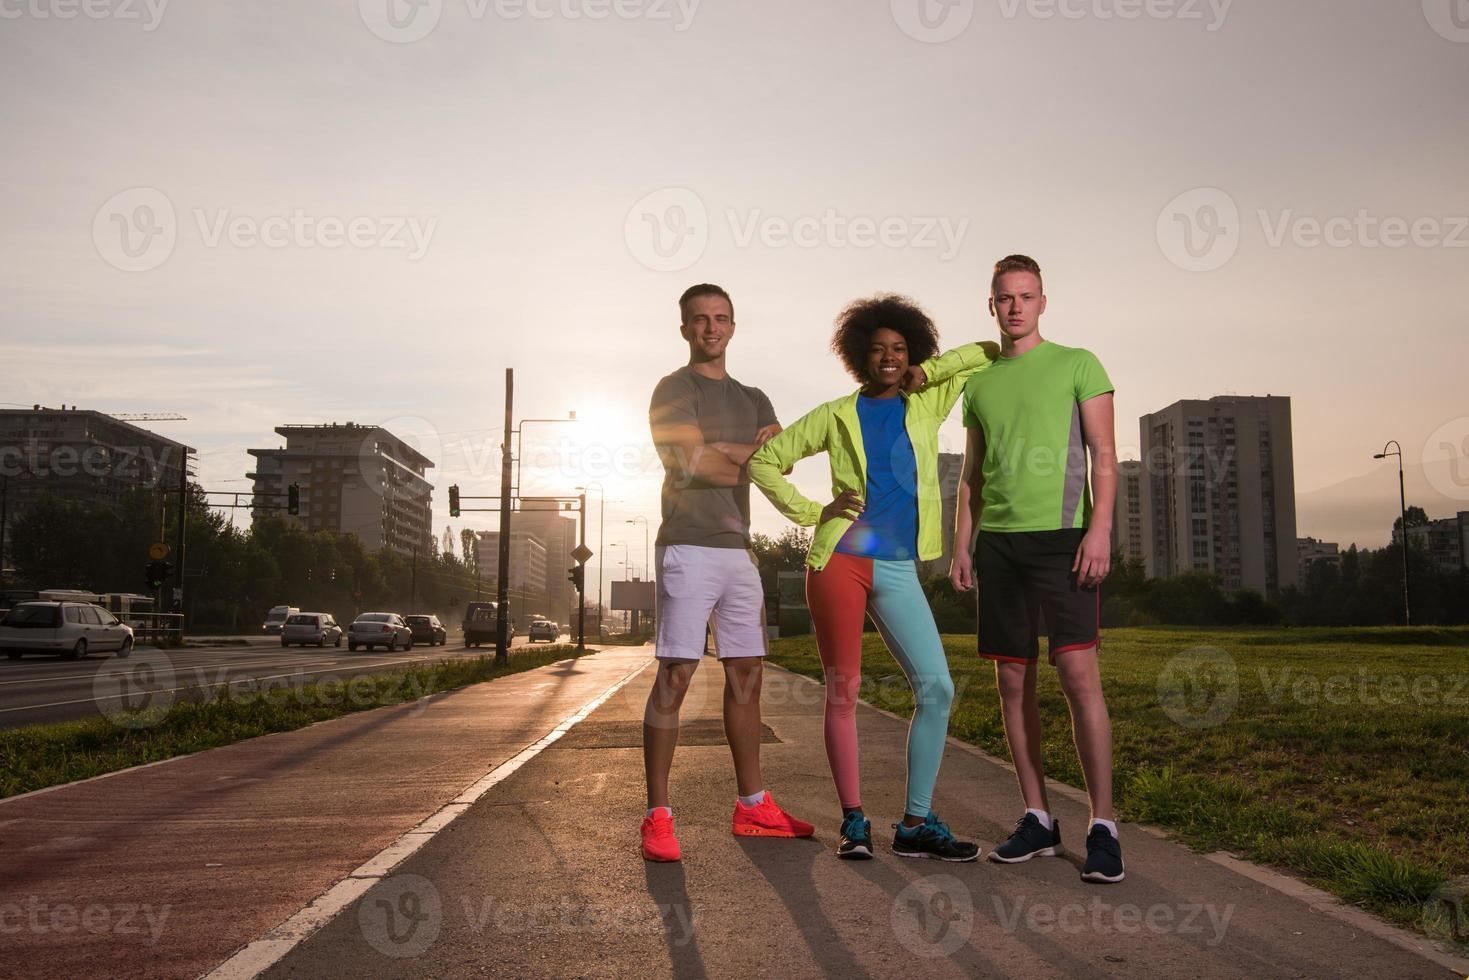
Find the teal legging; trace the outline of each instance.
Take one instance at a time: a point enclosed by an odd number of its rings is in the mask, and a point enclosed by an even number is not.
[[[888,561],[852,556],[838,552],[821,571],[808,570],[806,588],[826,679],[825,744],[839,799],[844,810],[861,808],[855,709],[861,681],[861,653],[864,615],[870,613],[889,649],[902,668],[913,691],[915,704],[907,745],[907,815],[928,816],[945,743],[954,689],[940,638],[913,561]]]

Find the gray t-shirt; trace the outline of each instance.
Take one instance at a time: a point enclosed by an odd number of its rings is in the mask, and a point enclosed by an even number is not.
[[[653,391],[649,415],[656,445],[661,427],[680,425],[697,425],[706,444],[719,441],[747,444],[754,442],[759,429],[777,422],[772,404],[763,392],[728,378],[712,381],[686,366],[663,378]],[[712,486],[702,480],[686,479],[680,466],[689,461],[665,459],[665,478],[662,490],[662,522],[657,540],[658,546],[684,544],[710,547],[747,548],[749,544],[750,512],[750,490],[748,482],[733,488]]]

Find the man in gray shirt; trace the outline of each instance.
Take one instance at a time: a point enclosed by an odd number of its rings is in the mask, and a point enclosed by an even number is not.
[[[757,448],[780,431],[772,405],[764,393],[728,377],[725,351],[736,329],[731,298],[721,287],[707,284],[691,287],[680,299],[681,333],[690,350],[689,364],[659,381],[650,403],[650,427],[665,470],[662,498],[662,521],[657,540],[657,675],[644,712],[644,756],[649,804],[641,827],[642,853],[650,861],[676,861],[681,858],[668,797],[669,774],[678,737],[680,707],[705,648],[706,627],[712,627],[725,677],[725,725],[739,789],[731,830],[741,836],[808,837],[813,827],[784,813],[764,787],[760,766],[760,690],[766,635],[763,588],[749,543],[750,501],[747,462]]]

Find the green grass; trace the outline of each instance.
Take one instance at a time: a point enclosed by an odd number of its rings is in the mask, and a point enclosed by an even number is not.
[[[1148,628],[1107,631],[1104,637],[1103,679],[1114,728],[1116,804],[1123,818],[1162,826],[1199,851],[1225,850],[1280,867],[1403,926],[1421,927],[1426,903],[1445,880],[1469,874],[1469,629],[1229,629]],[[973,636],[945,636],[957,693],[949,732],[1000,758],[1009,759],[994,681],[994,666],[975,657]],[[1043,665],[1038,679],[1047,775],[1079,788],[1084,784],[1071,739],[1069,715],[1053,669]],[[878,636],[869,633],[864,648],[864,698],[889,711],[911,715],[912,695]],[[770,661],[808,676],[822,677],[813,637],[792,637],[773,642]]]
[[[0,798],[226,745],[265,734],[290,731],[350,713],[409,702],[430,694],[476,684],[579,656],[575,646],[553,646],[513,655],[506,666],[497,666],[491,656],[443,661],[390,672],[292,688],[273,688],[262,692],[218,691],[210,700],[177,702],[164,711],[136,712],[63,723],[33,726],[0,732]]]

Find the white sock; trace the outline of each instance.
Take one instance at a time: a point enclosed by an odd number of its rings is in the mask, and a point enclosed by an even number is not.
[[[1088,834],[1092,828],[1099,825],[1105,827],[1114,838],[1120,840],[1116,823],[1110,820],[1097,819],[1093,819],[1088,829]]]
[[[657,811],[661,810],[665,812],[667,816],[671,818],[673,816],[671,807],[663,806],[650,808],[646,812],[645,817],[652,817]]]
[[[1026,813],[1034,815],[1046,830],[1052,830],[1052,819],[1050,815],[1047,811],[1031,808],[1027,808]]]
[[[753,807],[762,803],[766,797],[766,791],[763,789],[752,795],[748,796],[739,796],[740,803],[746,807]]]

